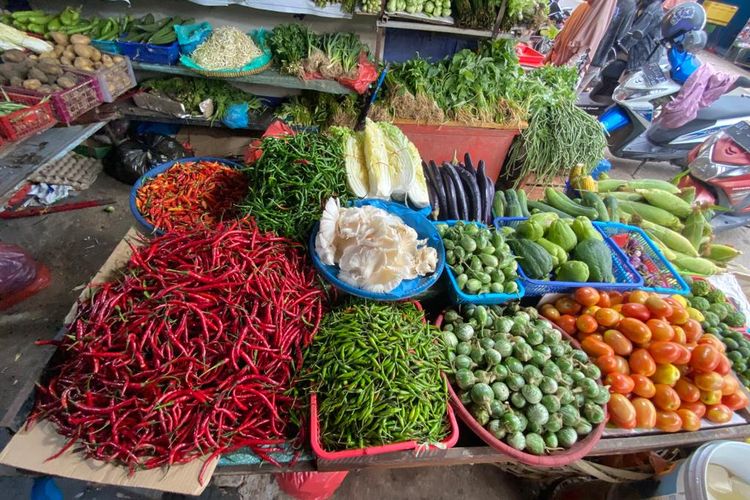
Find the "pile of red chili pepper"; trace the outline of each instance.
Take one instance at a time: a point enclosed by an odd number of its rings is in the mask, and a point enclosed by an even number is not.
[[[37,392],[37,401],[30,420],[49,419],[69,441],[56,457],[77,442],[88,457],[128,465],[131,470],[183,463],[205,455],[213,457],[245,446],[267,461],[286,439],[292,400],[287,394],[294,374],[302,365],[302,349],[309,344],[320,323],[328,299],[302,246],[272,233],[261,233],[252,221],[242,220],[187,232],[171,232],[135,249],[121,279],[98,286],[93,296],[79,304],[77,315],[59,345],[60,363],[53,366]]]
[[[248,187],[247,180],[242,172],[218,162],[201,160],[196,162],[178,162],[164,172],[148,180],[139,188],[136,199],[136,206],[145,219],[159,229],[167,231],[178,229],[190,229],[199,225],[215,225],[218,221],[236,217],[238,213],[235,205],[246,197]]]

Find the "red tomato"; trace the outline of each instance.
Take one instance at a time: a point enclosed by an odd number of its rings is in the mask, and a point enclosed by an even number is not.
[[[720,354],[720,359],[719,363],[714,370],[718,373],[722,375],[726,375],[730,373],[731,367],[731,363],[727,357],[723,354]]]
[[[727,374],[723,376],[723,384],[721,390],[723,396],[731,395],[740,390],[739,382],[738,381],[733,374]]]
[[[558,326],[569,335],[573,335],[577,332],[576,323],[576,318],[573,316],[568,314],[564,314],[554,323]]]
[[[604,378],[604,385],[610,386],[610,392],[626,395],[631,393],[635,385],[633,379],[628,375],[617,372],[611,372]]]
[[[620,314],[616,311],[610,308],[600,308],[595,312],[594,316],[598,324],[607,327],[614,327],[619,323],[620,319]]]
[[[617,363],[618,367],[616,371],[626,374],[630,374],[631,372],[628,362],[623,356],[615,355],[615,359]]]
[[[610,306],[606,306],[609,307],[621,304],[624,302],[622,293],[617,291],[609,291],[611,292],[607,292],[609,296]]]
[[[723,377],[719,374],[715,372],[710,372],[708,373],[697,373],[694,377],[694,384],[702,391],[708,391],[721,390],[724,383]]]
[[[621,312],[624,316],[640,320],[644,322],[650,319],[651,315],[648,309],[645,305],[637,303],[626,303],[621,307]]]
[[[642,397],[637,397],[631,401],[636,413],[636,423],[638,428],[647,429],[651,429],[655,427],[656,423],[656,409],[651,401]]]
[[[652,316],[657,317],[663,318],[671,316],[673,312],[673,307],[663,299],[655,295],[652,295],[646,300],[645,305],[649,311]]]
[[[683,402],[693,403],[698,401],[700,397],[700,389],[689,381],[685,379],[681,378],[675,383],[674,388]]]
[[[671,341],[675,333],[673,328],[666,320],[655,318],[651,318],[646,323],[652,333],[652,340],[657,341]]]
[[[656,363],[673,363],[680,358],[681,354],[680,348],[678,344],[672,342],[660,341],[654,341],[649,345],[648,350]]]
[[[707,407],[706,418],[710,421],[716,423],[725,423],[730,421],[732,417],[732,410],[726,406],[722,404],[718,404]]]
[[[711,391],[701,391],[700,401],[707,405],[713,405],[721,403],[722,395],[721,390],[713,390]]]
[[[596,331],[598,326],[597,322],[593,316],[589,314],[583,314],[577,318],[576,322],[576,326],[578,330],[584,333],[592,333]]]
[[[616,372],[618,368],[618,364],[616,359],[614,355],[604,355],[597,358],[595,364],[598,366],[602,373],[607,374],[612,372]]]
[[[691,353],[689,349],[684,345],[675,343],[676,344],[679,355],[674,363],[678,365],[687,365],[689,362],[691,357]]]
[[[716,349],[710,345],[706,344],[702,344],[693,349],[689,365],[695,370],[699,372],[712,372],[718,365],[720,361],[721,353]]]
[[[649,293],[641,290],[637,290],[629,293],[625,302],[631,303],[644,304],[649,297]]]
[[[681,373],[675,365],[669,363],[656,365],[655,371],[651,377],[656,384],[663,384],[671,386],[674,386],[677,381],[680,377]]]
[[[682,429],[682,421],[680,416],[674,411],[657,411],[656,418],[656,428],[665,432],[676,432]]]
[[[553,322],[557,321],[561,315],[559,311],[555,307],[552,303],[548,303],[541,306],[539,310],[543,317]]]
[[[687,409],[681,409],[683,408],[677,410],[677,414],[678,414],[682,421],[682,430],[689,431],[696,431],[700,429],[701,425],[700,418],[693,412]]]
[[[646,349],[640,348],[634,350],[629,357],[629,364],[631,372],[641,374],[647,376],[652,376],[655,372],[657,367],[654,360]]]
[[[724,353],[726,349],[725,345],[719,338],[712,334],[703,334],[698,341],[698,344],[707,344],[712,346],[721,352]]]
[[[623,356],[629,355],[632,352],[633,348],[632,342],[624,335],[620,332],[616,330],[611,329],[605,331],[603,335],[603,339],[613,350],[617,354]]]
[[[729,408],[734,411],[738,411],[739,410],[747,407],[749,403],[748,398],[743,391],[739,390],[733,394],[727,395],[722,397],[721,403]]]
[[[608,412],[613,423],[619,427],[628,428],[633,428],[636,420],[636,411],[632,403],[622,394],[615,393],[611,395],[611,397],[608,403]],[[632,427],[629,425],[632,423]]]
[[[643,398],[650,399],[655,395],[655,386],[653,382],[649,378],[644,375],[638,374],[631,374],[630,376],[634,383],[633,393]]]
[[[656,407],[665,411],[675,411],[680,407],[681,401],[677,392],[670,386],[663,384],[655,384],[655,394],[652,400]]]
[[[651,332],[646,324],[638,319],[630,317],[626,317],[619,322],[618,330],[634,343],[639,344],[647,344],[651,339]]]
[[[673,313],[666,318],[669,322],[676,325],[680,325],[685,324],[690,317],[688,312],[683,306],[679,305],[675,305],[670,303],[673,308]]]
[[[600,298],[598,302],[597,303],[598,306],[602,308],[609,308],[612,304],[612,303],[609,292],[601,292],[600,290],[599,295],[600,293]]]
[[[595,335],[591,335],[582,340],[581,344],[581,348],[590,356],[597,357],[607,355],[614,355],[614,352],[612,348],[601,340],[596,340]]]
[[[559,312],[564,315],[567,314],[577,314],[581,310],[582,306],[575,301],[572,297],[564,296],[557,299],[554,303],[554,305]]]
[[[682,402],[680,409],[686,409],[696,414],[698,418],[702,418],[705,414],[706,410],[706,406],[702,403],[698,401],[693,403]]]
[[[691,318],[681,326],[685,333],[687,343],[697,342],[703,333],[702,327],[699,322]]]
[[[578,303],[584,306],[592,306],[597,304],[600,299],[600,295],[598,291],[591,287],[580,287],[574,292],[573,297]]]
[[[684,330],[681,326],[673,326],[674,332],[675,332],[672,341],[682,345],[686,344],[687,342],[686,334]]]

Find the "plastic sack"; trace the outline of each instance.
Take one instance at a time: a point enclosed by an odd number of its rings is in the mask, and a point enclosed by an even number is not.
[[[276,474],[276,481],[282,491],[298,500],[324,500],[330,498],[340,486],[348,474],[348,471],[339,471],[335,472],[307,472],[285,473]]]
[[[221,120],[222,123],[229,128],[234,129],[244,129],[248,128],[250,120],[249,119],[249,106],[247,102],[243,103],[236,103],[229,106]]]
[[[178,44],[180,45],[180,50],[182,54],[191,54],[195,49],[199,45],[208,37],[212,30],[211,25],[207,22],[203,22],[198,24],[176,25],[174,27],[177,37]]]
[[[294,130],[282,120],[275,119],[268,127],[260,139],[255,139],[248,144],[244,154],[244,162],[249,165],[258,160],[262,154],[260,147],[263,138],[270,137],[278,137],[295,134]]]
[[[272,56],[271,51],[266,40],[266,31],[262,28],[254,30],[249,34],[262,54],[254,59],[244,66],[240,68],[222,69],[211,70],[203,68],[188,56],[184,54],[180,56],[180,62],[189,69],[212,73],[221,76],[222,73],[226,73],[231,76],[234,73],[250,73],[260,71],[270,64]]]
[[[362,53],[359,58],[357,78],[351,79],[343,77],[336,79],[342,85],[352,89],[359,94],[363,94],[368,89],[369,85],[377,79],[378,73],[376,66],[372,62],[368,60],[366,55]]]
[[[10,295],[23,289],[33,282],[37,274],[37,267],[36,263],[32,257],[20,247],[10,244],[0,243],[0,296]]]
[[[135,139],[128,140],[114,147],[103,160],[104,170],[107,174],[124,183],[132,185],[146,172],[155,166],[173,160],[186,157],[188,153],[180,143],[171,137],[155,134],[145,134]]]

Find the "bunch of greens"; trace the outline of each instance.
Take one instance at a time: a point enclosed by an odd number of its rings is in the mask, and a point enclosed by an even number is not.
[[[549,12],[549,6],[547,0],[508,0],[507,9],[503,17],[502,26],[505,30],[521,25],[533,28],[537,28],[547,21]]]
[[[244,171],[248,179],[249,188],[247,197],[240,206],[244,213],[253,217],[262,231],[270,231],[300,242],[305,241],[313,224],[319,217],[326,200],[331,197],[339,197],[344,204],[347,200],[346,173],[344,166],[343,144],[340,138],[318,133],[303,132],[290,136],[264,138],[260,147],[263,153],[259,160]]]
[[[279,66],[282,72],[294,75],[300,75],[302,71],[302,61],[310,56],[313,48],[318,45],[318,36],[309,30],[305,25],[297,23],[277,25],[272,31],[269,40],[269,46],[272,52],[275,63]]]
[[[499,9],[502,3],[500,0],[456,0],[454,4],[455,8],[454,16],[456,23],[459,27],[479,29],[491,29],[497,17]]]
[[[225,81],[199,78],[172,77],[160,79],[150,80],[142,84],[143,89],[157,91],[174,100],[183,104],[187,112],[194,116],[203,114],[199,104],[210,98],[214,105],[214,111],[210,118],[212,123],[222,118],[232,104],[247,103],[250,111],[256,113],[261,111],[264,107],[260,99],[253,95],[236,88]]]
[[[356,96],[351,94],[342,96],[310,91],[312,92],[304,92],[298,96],[294,96],[277,108],[274,115],[293,125],[308,127],[318,127],[323,130],[331,126],[347,126],[351,128],[355,125],[358,113],[356,108],[357,100]]]
[[[321,36],[321,47],[328,58],[331,64],[340,66],[344,73],[350,73],[357,68],[358,61],[359,57],[362,52],[368,53],[368,47],[362,43],[357,35],[353,33],[329,33]]]

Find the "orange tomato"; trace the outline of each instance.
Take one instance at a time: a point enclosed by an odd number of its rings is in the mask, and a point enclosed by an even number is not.
[[[557,299],[554,303],[555,308],[563,315],[568,314],[577,314],[581,310],[582,306],[578,303],[571,297],[567,296],[564,296]]]
[[[673,312],[672,306],[663,299],[655,295],[652,295],[647,298],[645,305],[651,314],[653,316],[662,318],[671,316]]]
[[[685,324],[690,317],[688,311],[684,307],[680,305],[676,305],[672,304],[673,309],[673,313],[669,316],[667,318],[668,321],[673,324],[680,325]]]
[[[593,315],[588,314],[583,314],[577,318],[576,322],[576,326],[579,331],[586,333],[591,333],[596,332],[598,325]]]
[[[594,316],[596,312],[600,309],[600,307],[596,305],[592,305],[594,306],[588,306],[583,309],[582,308],[581,314],[587,314],[593,316]]]
[[[614,355],[604,355],[598,357],[595,363],[602,373],[607,374],[613,372],[618,371],[618,364],[616,359]]]
[[[691,356],[691,351],[684,345],[672,342],[676,344],[679,355],[678,356],[674,363],[678,365],[686,365],[689,363]]]
[[[693,349],[689,365],[695,370],[699,372],[712,372],[718,365],[722,356],[720,352],[712,346],[707,344],[701,344]]]
[[[716,404],[707,408],[706,417],[709,421],[716,423],[725,423],[730,421],[732,417],[732,410],[726,406],[722,404]]]
[[[623,356],[615,355],[615,359],[617,363],[617,371],[621,373],[628,374],[632,373],[631,372],[628,362]]]
[[[698,418],[702,418],[705,414],[706,410],[706,406],[702,403],[698,401],[699,402],[690,403],[686,402],[682,402],[680,409],[686,409],[696,414]]]
[[[549,320],[553,322],[557,321],[561,315],[559,311],[555,307],[552,303],[548,303],[540,306],[540,312],[542,316]]]
[[[720,354],[720,360],[714,371],[715,371],[721,375],[726,375],[730,372],[731,368],[731,363],[727,357],[723,354]]]
[[[649,297],[649,293],[641,290],[631,291],[628,295],[626,302],[630,303],[645,304]]]
[[[600,296],[599,292],[595,289],[591,287],[582,287],[575,290],[573,297],[578,303],[584,306],[591,306],[596,304],[600,300]]]
[[[723,377],[719,374],[715,372],[709,372],[707,373],[697,373],[694,377],[694,384],[702,391],[708,391],[721,390],[724,383]]]
[[[598,324],[607,327],[614,327],[619,323],[620,319],[620,314],[616,311],[610,308],[600,308],[595,312],[594,316]]]
[[[633,348],[632,342],[624,335],[620,332],[616,330],[611,329],[605,331],[603,335],[603,339],[613,350],[617,354],[623,356],[629,355],[632,352]]]
[[[681,326],[685,333],[686,337],[686,343],[690,343],[695,342],[700,338],[703,333],[702,327],[698,321],[691,318]]]
[[[673,326],[674,332],[674,336],[672,341],[677,343],[683,345],[687,343],[687,339],[686,334],[684,330],[681,326]]]
[[[610,386],[610,392],[626,395],[631,393],[635,384],[632,378],[628,375],[617,372],[609,372],[604,380],[604,385]]]
[[[712,334],[703,334],[698,341],[698,344],[707,344],[712,346],[717,349],[721,352],[724,353],[726,349],[725,345],[719,338]]]
[[[619,322],[618,330],[634,343],[639,344],[643,344],[648,343],[651,339],[651,332],[646,324],[642,321],[638,319],[630,317],[626,317]]]
[[[640,397],[648,399],[652,398],[655,394],[655,386],[652,380],[644,375],[638,374],[631,374],[630,376],[634,383],[633,393]]]
[[[646,323],[652,334],[652,340],[657,341],[671,341],[675,333],[671,325],[663,319],[653,318],[647,321]]]
[[[696,431],[700,429],[701,425],[700,418],[693,412],[687,409],[678,409],[677,412],[682,421],[682,429],[686,431]]]
[[[677,392],[670,386],[663,384],[655,384],[655,394],[652,400],[656,407],[665,411],[675,411],[680,407],[681,401]]]
[[[602,308],[609,308],[612,304],[612,303],[609,292],[601,292],[600,290],[599,295],[600,293],[600,298],[598,302],[597,303],[598,306]]]
[[[638,428],[651,429],[655,427],[656,423],[656,409],[651,401],[642,397],[638,397],[631,400],[631,402],[636,412],[636,423]]]
[[[624,302],[622,293],[617,291],[609,291],[611,292],[607,292],[609,297],[610,304],[611,305],[606,307],[609,307],[619,305],[623,303]],[[604,307],[606,306],[601,306]]]
[[[577,332],[576,323],[576,318],[569,314],[564,314],[559,317],[559,319],[554,323],[558,326],[569,335],[573,335]]]
[[[648,350],[656,363],[673,363],[680,358],[681,353],[679,345],[673,342],[661,341],[654,341],[649,345]]]
[[[669,362],[665,364],[657,364],[655,371],[651,377],[656,384],[663,384],[671,386],[674,386],[681,375],[681,373],[677,367]]]
[[[581,341],[581,348],[590,356],[597,357],[605,355],[614,355],[613,349],[608,345],[602,341],[595,339],[596,335],[590,335]]]
[[[656,418],[656,428],[665,432],[676,432],[682,429],[682,420],[678,413],[674,411],[657,411]]]
[[[629,364],[631,372],[641,374],[647,376],[652,376],[655,372],[657,367],[654,360],[646,349],[640,348],[634,350],[629,357]]]
[[[645,305],[638,303],[627,303],[622,306],[620,313],[627,317],[634,318],[640,320],[644,322],[650,319],[651,315],[648,309]]]
[[[721,390],[713,390],[711,391],[701,391],[700,401],[707,405],[713,405],[721,403],[722,395]]]
[[[739,410],[747,407],[750,402],[745,394],[742,390],[738,390],[738,391],[732,394],[728,395],[722,397],[721,403],[729,408],[734,411],[738,411]]]
[[[633,428],[636,421],[636,411],[631,401],[621,394],[616,393],[611,395],[611,397],[608,403],[608,412],[613,423],[619,427],[629,428]],[[631,422],[634,425],[630,427]]]
[[[738,381],[733,374],[727,374],[723,376],[723,384],[721,390],[723,396],[731,395],[738,391],[740,387]]]
[[[683,402],[693,403],[698,401],[700,397],[700,389],[689,381],[685,379],[681,378],[675,383],[674,388]]]

